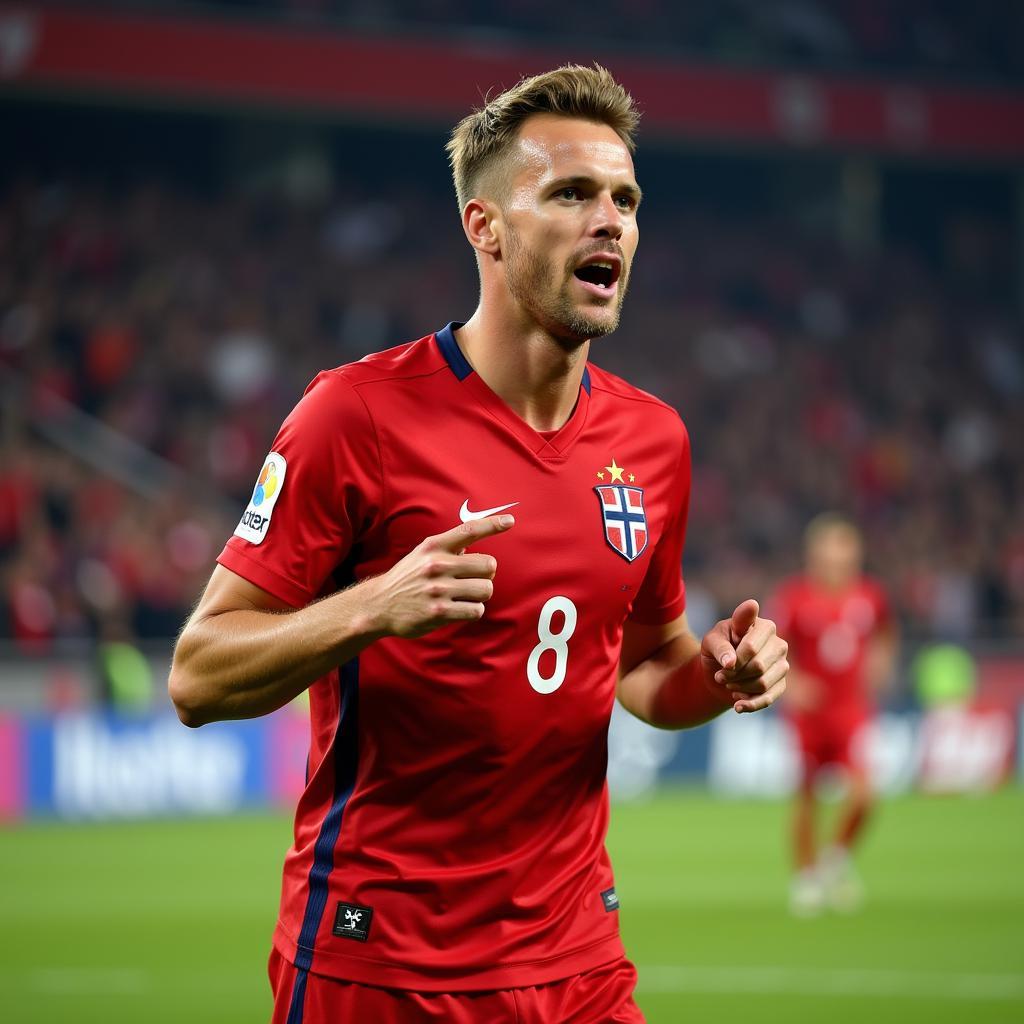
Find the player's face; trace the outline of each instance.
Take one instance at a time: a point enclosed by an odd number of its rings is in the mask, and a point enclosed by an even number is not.
[[[505,220],[501,254],[509,293],[522,310],[559,340],[574,344],[610,333],[617,327],[638,240],[637,213],[640,197],[630,152],[614,130],[607,125],[550,115],[536,115],[525,122],[519,135],[507,199],[502,205]]]
[[[808,570],[812,576],[828,586],[839,587],[853,581],[861,573],[863,553],[861,541],[857,532],[845,526],[837,525],[815,534],[808,544]]]

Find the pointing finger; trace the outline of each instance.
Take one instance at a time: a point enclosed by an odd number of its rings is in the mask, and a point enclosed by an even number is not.
[[[430,545],[455,554],[460,554],[471,545],[484,539],[506,531],[514,525],[516,519],[510,514],[502,514],[464,523],[429,539]]]

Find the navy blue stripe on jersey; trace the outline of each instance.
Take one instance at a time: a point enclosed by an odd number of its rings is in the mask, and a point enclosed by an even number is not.
[[[307,971],[303,969],[297,969],[293,982],[292,994],[286,1024],[302,1024],[304,1016],[304,1003],[307,975]]]
[[[301,970],[308,970],[312,964],[313,950],[322,917],[327,903],[329,877],[334,867],[334,851],[341,829],[346,808],[354,787],[358,760],[358,685],[359,667],[357,658],[342,665],[339,670],[340,700],[339,721],[332,747],[334,763],[334,791],[331,805],[324,818],[314,848],[313,862],[309,872],[307,901],[296,951],[295,966]]]
[[[591,394],[591,379],[588,367],[585,367],[582,379],[582,385],[588,396]]]
[[[473,371],[458,345],[454,336],[454,330],[463,327],[463,322],[452,322],[436,333],[438,345],[448,364],[459,381],[466,379]]]

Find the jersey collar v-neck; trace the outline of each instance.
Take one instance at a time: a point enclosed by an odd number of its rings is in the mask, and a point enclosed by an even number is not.
[[[487,412],[514,433],[529,450],[541,459],[552,460],[564,459],[585,425],[590,402],[591,382],[589,368],[585,366],[578,398],[572,413],[566,423],[556,431],[539,432],[524,421],[490,388],[474,370],[462,352],[454,336],[454,331],[464,325],[460,322],[452,322],[435,333],[436,344],[453,374]]]

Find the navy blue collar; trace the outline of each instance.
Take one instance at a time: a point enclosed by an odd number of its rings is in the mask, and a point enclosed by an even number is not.
[[[472,373],[473,369],[462,352],[454,336],[454,331],[464,326],[463,322],[453,322],[448,323],[443,329],[436,332],[437,343],[449,366],[459,381],[463,381]],[[587,394],[591,394],[591,382],[589,367],[585,367],[582,379],[582,385]]]
[[[474,370],[466,359],[458,345],[454,336],[454,331],[464,326],[464,322],[451,322],[441,330],[436,332],[438,345],[447,362],[459,381],[466,379]]]

